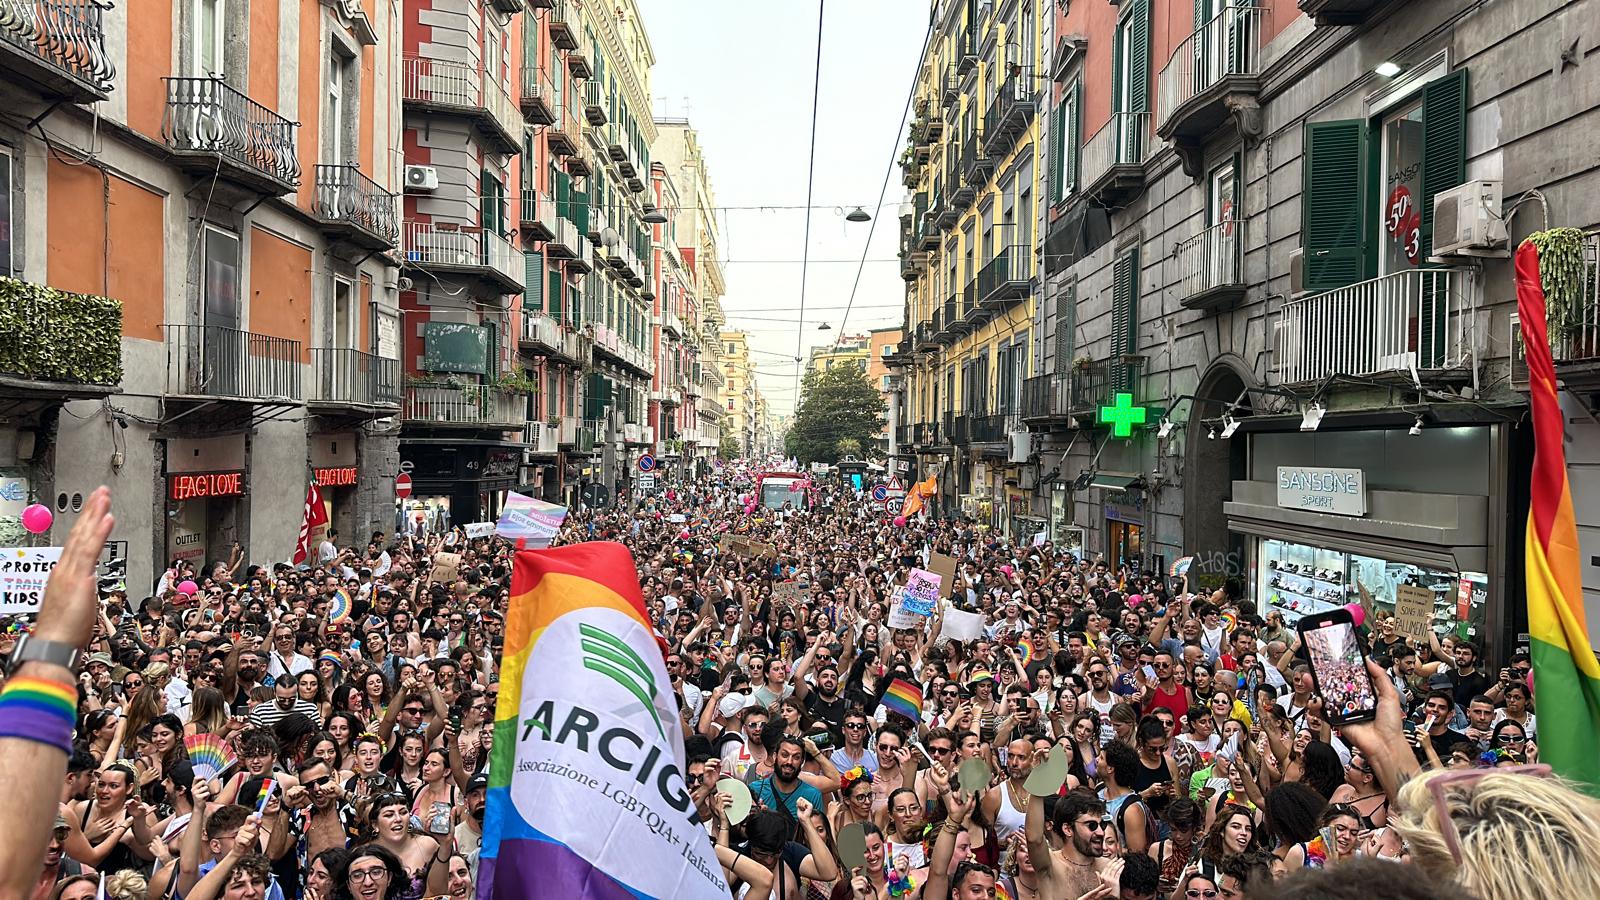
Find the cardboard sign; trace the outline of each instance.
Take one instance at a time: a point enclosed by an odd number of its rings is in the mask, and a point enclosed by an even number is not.
[[[901,591],[900,604],[903,609],[915,615],[926,617],[932,616],[936,602],[940,596],[940,576],[923,569],[913,569],[910,574],[907,583]]]
[[[436,553],[433,558],[432,576],[435,583],[452,583],[457,579],[462,561],[462,555],[458,553]]]
[[[780,582],[773,585],[772,599],[775,606],[797,606],[800,601],[800,588],[797,582]]]
[[[1401,584],[1396,587],[1395,615],[1397,620],[1396,631],[1419,645],[1427,645],[1427,631],[1432,622],[1434,610],[1434,593],[1429,589],[1413,585]]]
[[[60,558],[63,547],[25,547],[0,550],[0,614],[36,614],[40,611],[44,594],[50,575]]]
[[[950,597],[957,570],[957,562],[955,558],[936,551],[931,552],[927,569],[940,577],[940,596],[947,599]]]
[[[906,609],[901,601],[897,600],[892,606],[886,620],[886,624],[893,629],[910,629],[922,627],[927,621],[924,617]]]

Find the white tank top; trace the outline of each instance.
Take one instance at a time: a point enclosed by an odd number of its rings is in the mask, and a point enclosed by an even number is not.
[[[1001,784],[1002,795],[994,826],[996,838],[1002,845],[1015,833],[1023,831],[1025,826],[1026,814],[1015,808],[1009,780]]]

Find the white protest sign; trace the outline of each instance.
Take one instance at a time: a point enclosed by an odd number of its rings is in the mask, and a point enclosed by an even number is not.
[[[51,572],[60,559],[63,547],[32,547],[28,548],[9,548],[0,550],[0,614],[37,614],[40,610],[45,589]]]
[[[951,640],[966,641],[976,640],[983,635],[985,623],[983,615],[951,608],[944,613],[943,622],[940,632],[941,636]]]
[[[886,620],[888,626],[893,629],[902,629],[919,628],[925,624],[925,618],[915,613],[905,609],[902,602],[896,601],[892,606]]]

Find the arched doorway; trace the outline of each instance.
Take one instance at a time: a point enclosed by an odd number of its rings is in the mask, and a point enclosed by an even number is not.
[[[1218,587],[1222,578],[1243,576],[1245,563],[1242,541],[1229,534],[1223,504],[1231,498],[1232,482],[1247,478],[1246,438],[1240,434],[1231,439],[1208,436],[1212,429],[1204,422],[1218,419],[1237,401],[1232,413],[1238,419],[1252,414],[1251,399],[1244,391],[1256,383],[1243,359],[1230,354],[1214,360],[1200,381],[1192,401],[1185,435],[1187,444],[1184,484],[1184,526],[1185,552],[1196,556],[1191,571],[1191,586],[1197,589],[1203,584]]]

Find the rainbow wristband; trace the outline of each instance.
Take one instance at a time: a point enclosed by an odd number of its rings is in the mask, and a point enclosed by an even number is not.
[[[16,738],[46,744],[70,754],[76,716],[77,690],[72,684],[31,677],[17,677],[9,680],[0,691],[0,738]]]

